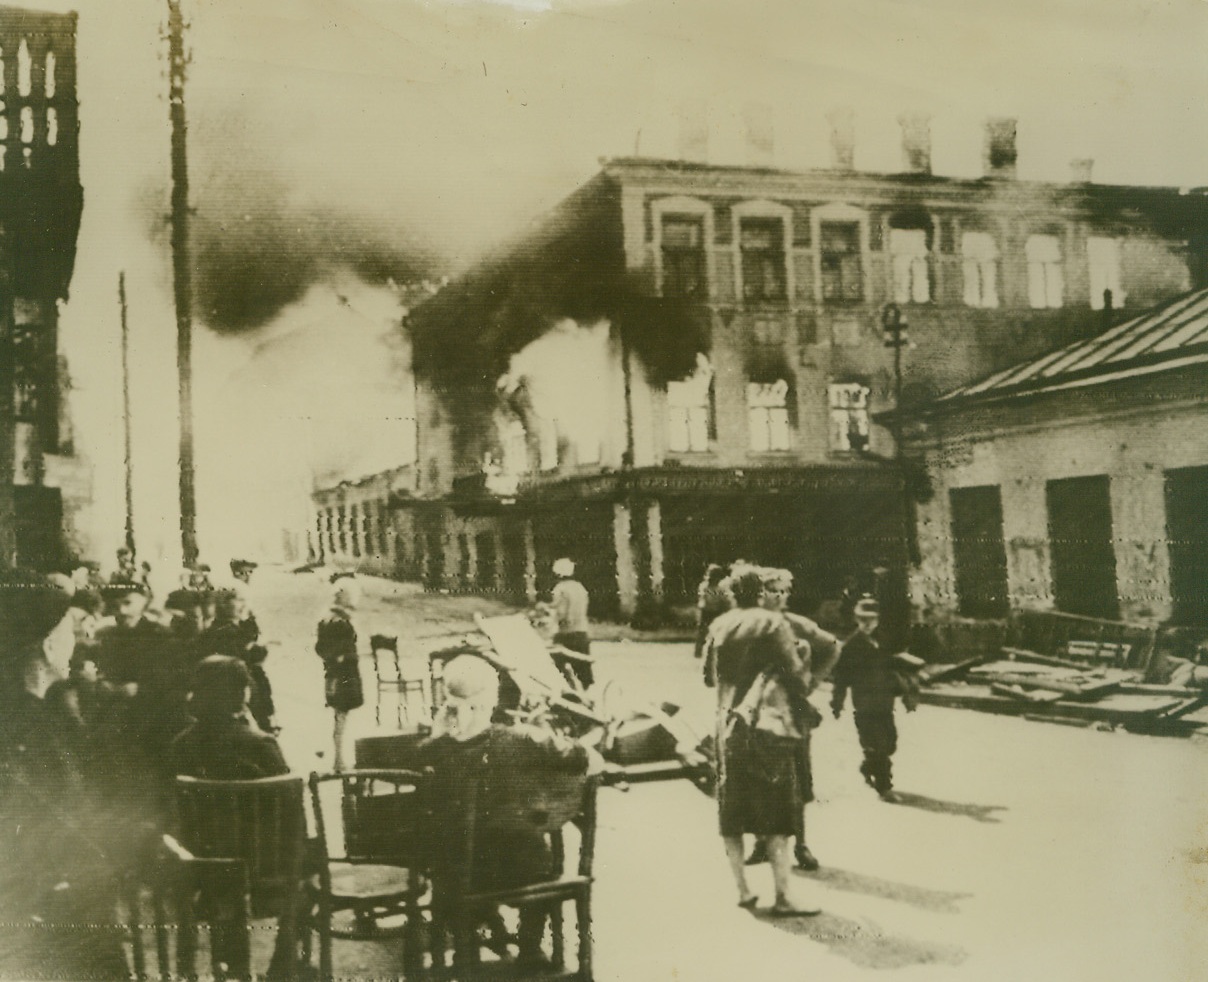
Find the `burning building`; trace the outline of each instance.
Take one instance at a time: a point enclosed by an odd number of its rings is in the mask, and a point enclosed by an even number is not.
[[[535,595],[557,556],[573,556],[600,616],[625,616],[691,603],[705,562],[747,558],[794,569],[805,609],[838,592],[845,578],[876,566],[890,569],[889,593],[905,598],[904,490],[925,496],[873,414],[892,405],[899,385],[904,404],[917,403],[1028,356],[1084,337],[1204,281],[1208,198],[1171,189],[1094,185],[1083,161],[1069,184],[1016,180],[1015,121],[993,119],[986,128],[984,177],[960,179],[931,175],[928,121],[903,117],[903,173],[875,174],[852,170],[851,128],[838,113],[834,121],[832,168],[806,172],[636,158],[615,159],[516,242],[487,258],[411,313],[419,431],[415,490],[393,498],[409,562],[433,586]],[[891,302],[909,325],[900,380],[883,329]]]
[[[66,373],[58,352],[58,314],[72,278],[83,200],[79,176],[75,63],[76,15],[57,15],[0,6],[0,344],[4,349],[0,361],[0,565],[20,565],[48,569],[64,560],[69,549],[73,511],[88,494],[62,407],[61,390]]]

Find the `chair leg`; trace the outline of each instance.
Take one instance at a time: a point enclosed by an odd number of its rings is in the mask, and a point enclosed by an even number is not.
[[[413,907],[406,912],[406,922],[403,939],[403,957],[402,962],[405,976],[414,976],[422,973],[425,947],[424,940],[424,927],[422,913]]]
[[[177,974],[185,978],[194,978],[196,965],[197,933],[194,905],[194,899],[191,887],[187,887],[180,892],[179,913],[179,931],[177,943]]]
[[[560,969],[565,968],[564,908],[563,902],[558,902],[550,909],[550,919],[552,939],[552,954],[554,964]]]
[[[125,910],[126,923],[130,939],[134,974],[139,978],[146,977],[146,959],[141,920],[141,909],[139,893],[140,885],[138,879],[132,876],[122,877],[120,885],[121,891],[121,902]]]
[[[171,968],[169,960],[169,942],[166,909],[161,885],[157,881],[153,888],[152,899],[157,962],[160,977],[165,979],[171,977]]]
[[[578,938],[578,970],[579,982],[593,982],[592,921],[590,892],[583,892],[576,901],[576,914]]]
[[[326,904],[320,901],[318,927],[320,951],[319,963],[320,977],[324,982],[328,982],[334,977],[333,968],[331,914]]]

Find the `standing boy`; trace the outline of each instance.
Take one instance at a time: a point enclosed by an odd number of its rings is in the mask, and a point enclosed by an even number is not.
[[[857,731],[864,756],[860,771],[866,782],[877,791],[882,800],[892,803],[899,800],[892,789],[892,756],[896,749],[897,735],[894,717],[894,703],[897,693],[897,684],[891,656],[881,648],[875,637],[879,621],[879,606],[876,600],[865,597],[853,609],[858,630],[844,643],[833,677],[832,711],[836,719],[840,717],[850,687]]]

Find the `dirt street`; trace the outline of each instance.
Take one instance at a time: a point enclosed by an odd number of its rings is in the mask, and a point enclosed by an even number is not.
[[[814,737],[815,782],[819,800],[809,811],[808,841],[823,866],[817,874],[795,874],[796,895],[825,911],[815,919],[773,920],[738,909],[716,831],[715,805],[684,781],[602,791],[595,916],[598,977],[603,982],[727,982],[739,979],[914,979],[1195,982],[1208,975],[1208,740],[1149,737],[1083,729],[925,706],[910,715],[898,709],[900,740],[895,765],[901,804],[880,802],[856,772],[860,757],[851,716],[826,720]],[[263,570],[254,588],[264,634],[281,642],[269,659],[288,760],[298,770],[321,768],[330,757],[330,724],[322,703],[322,672],[310,644],[328,589],[319,576]],[[711,694],[701,686],[689,643],[598,642],[599,677],[615,681],[625,699],[674,702],[701,733],[708,727]],[[406,639],[469,626],[471,612],[501,610],[484,600],[422,596],[409,587],[371,580],[361,615],[361,635],[384,630]],[[336,945],[337,970],[347,978],[390,972],[392,952],[375,946]],[[374,731],[372,671],[365,663],[367,706],[353,715],[352,736]],[[765,904],[770,901],[770,875],[765,865],[750,874]]]

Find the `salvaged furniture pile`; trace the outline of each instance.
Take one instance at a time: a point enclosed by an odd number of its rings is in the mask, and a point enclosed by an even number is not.
[[[1048,611],[1019,611],[1007,623],[1002,646],[996,651],[948,664],[932,664],[920,672],[920,700],[924,703],[1021,716],[1029,719],[1167,735],[1188,735],[1205,725],[1208,715],[1198,712],[1208,706],[1208,670],[1186,656],[1187,642],[1151,627]]]

